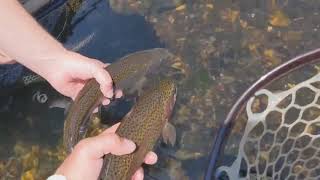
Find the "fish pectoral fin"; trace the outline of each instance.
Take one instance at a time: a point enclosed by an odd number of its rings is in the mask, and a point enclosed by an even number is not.
[[[171,123],[167,122],[164,127],[162,131],[162,135],[163,141],[164,143],[169,144],[173,146],[175,145],[176,141],[176,130],[175,128]]]

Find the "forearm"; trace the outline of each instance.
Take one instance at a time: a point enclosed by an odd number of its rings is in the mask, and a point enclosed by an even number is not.
[[[48,33],[34,20],[32,16],[28,14],[21,5],[20,3],[15,0],[0,0],[0,13],[1,11],[0,22],[1,26],[0,31],[0,51],[2,50],[5,54],[15,60],[41,75],[44,72],[41,72],[43,68],[41,67],[53,60],[61,59],[67,51],[65,48]]]

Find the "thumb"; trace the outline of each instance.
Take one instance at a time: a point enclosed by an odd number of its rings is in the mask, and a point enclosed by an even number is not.
[[[102,134],[98,136],[85,139],[79,142],[76,146],[74,150],[76,151],[80,151],[80,154],[84,153],[87,157],[94,159],[98,159],[102,157],[106,154],[121,155],[132,153],[135,149],[136,147],[135,143],[130,140],[123,138],[119,137],[117,134],[113,133],[105,133],[107,134]]]

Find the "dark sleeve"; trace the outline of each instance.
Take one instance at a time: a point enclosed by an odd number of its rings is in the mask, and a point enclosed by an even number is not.
[[[6,64],[4,65],[0,65],[0,88],[6,88],[14,85],[17,81],[22,76],[24,67],[20,64]]]

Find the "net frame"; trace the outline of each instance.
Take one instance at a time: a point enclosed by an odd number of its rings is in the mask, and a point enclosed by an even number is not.
[[[218,158],[221,153],[221,149],[224,147],[225,143],[224,141],[230,133],[235,121],[242,111],[245,105],[252,96],[259,90],[263,88],[272,82],[295,70],[307,65],[318,62],[320,57],[320,48],[314,50],[301,55],[294,58],[279,66],[262,77],[246,90],[236,102],[229,112],[226,119],[221,125],[214,140],[213,146],[211,152],[208,167],[204,179],[207,180],[215,179],[214,175],[217,168],[217,164]]]

